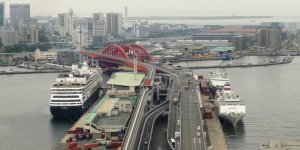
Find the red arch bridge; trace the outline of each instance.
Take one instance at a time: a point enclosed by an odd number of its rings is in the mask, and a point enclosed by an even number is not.
[[[105,68],[112,66],[125,66],[133,68],[134,66],[134,60],[133,62],[134,57],[136,57],[137,63],[137,70],[140,71],[147,73],[143,83],[144,86],[152,86],[155,75],[156,69],[154,66],[149,63],[145,63],[148,62],[153,62],[154,60],[153,58],[144,47],[134,44],[124,44],[116,45],[118,44],[113,44],[104,48],[104,50],[102,51],[93,52],[89,51],[80,51],[81,57],[82,60],[86,60],[88,61],[93,65],[98,65],[99,61],[100,63],[101,61]]]

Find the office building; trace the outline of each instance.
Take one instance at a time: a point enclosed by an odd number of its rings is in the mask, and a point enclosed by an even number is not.
[[[62,13],[58,14],[58,22],[59,34],[64,37],[69,35],[73,35],[72,34],[74,27],[74,21],[73,17],[74,13],[72,9],[70,9],[68,13]]]
[[[58,26],[59,34],[64,37],[65,36],[67,35],[68,31],[68,17],[67,13],[60,13],[62,14],[58,14]]]
[[[30,33],[31,39],[31,43],[38,43],[39,41],[39,30],[36,28],[32,28],[31,31],[31,35]]]
[[[118,13],[108,13],[106,14],[107,20],[107,33],[113,36],[119,36],[121,32],[122,28],[122,15]]]
[[[125,18],[125,22],[129,21],[128,20],[128,15],[127,17],[128,13],[127,6],[125,6],[125,10],[124,14]]]
[[[193,40],[222,40],[226,40],[231,43],[232,43],[236,50],[243,50],[247,49],[247,36],[245,35],[228,34],[214,33],[210,33],[208,34],[194,34],[193,36]]]
[[[5,24],[5,3],[4,2],[0,2],[0,26],[4,26]]]
[[[106,25],[104,15],[103,13],[94,13],[93,16],[93,37],[102,37],[106,35],[106,27],[105,27]]]
[[[275,50],[279,48],[281,43],[280,42],[280,31],[273,29],[260,29],[258,33],[257,34],[257,45],[259,46],[266,47],[264,48]]]
[[[67,24],[67,29],[66,29],[70,36],[71,34],[72,36],[72,32],[74,29],[74,21],[73,17],[74,13],[72,9],[70,7],[67,18],[68,19]]]
[[[29,42],[30,38],[29,40],[29,32],[28,25],[24,23],[23,24],[23,20],[20,20],[19,23],[18,32],[19,38],[19,42],[24,43],[25,43]]]
[[[10,4],[10,24],[12,28],[17,29],[18,29],[19,24],[18,26],[20,20],[24,20],[22,21],[26,24],[29,24],[30,20],[30,4]]]
[[[20,43],[19,42],[18,37],[18,33],[17,31],[7,30],[1,30],[0,32],[0,36],[2,44],[6,46],[8,45],[12,45]]]

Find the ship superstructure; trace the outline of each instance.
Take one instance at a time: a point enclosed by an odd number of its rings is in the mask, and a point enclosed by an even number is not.
[[[209,73],[209,79],[208,83],[210,91],[211,91],[212,97],[215,97],[217,89],[218,90],[222,90],[225,84],[228,83],[229,83],[229,78],[226,73],[224,69],[223,72],[219,72],[219,69],[217,69],[215,73],[211,71]]]

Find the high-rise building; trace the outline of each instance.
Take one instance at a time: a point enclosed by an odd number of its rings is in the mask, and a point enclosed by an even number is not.
[[[128,18],[127,14],[128,15],[127,5],[126,7],[125,5],[125,10],[124,14],[125,18],[125,22],[129,21],[128,20],[127,16]]]
[[[12,28],[17,29],[18,29],[18,25],[20,20],[23,20],[24,23],[27,24],[30,22],[30,4],[10,4],[10,23]]]
[[[104,15],[103,13],[94,13],[93,16],[93,37],[102,37],[106,35],[106,27],[105,27],[106,25]]]
[[[5,24],[5,3],[4,2],[0,2],[0,26],[4,26]]]
[[[5,45],[13,45],[19,43],[18,38],[18,33],[17,31],[5,30],[1,30],[0,32],[0,36],[1,42]]]
[[[38,43],[39,41],[39,30],[36,28],[32,28],[31,31],[31,35],[30,33],[31,39],[31,43]]]
[[[19,37],[19,41],[23,43],[27,43],[29,41],[28,37],[29,33],[28,34],[28,29],[27,25],[22,23],[22,20],[19,24],[18,33]]]
[[[74,13],[72,9],[70,9],[68,13],[62,13],[58,14],[58,26],[60,35],[63,36],[72,35],[72,32],[74,28],[74,21],[73,17]]]
[[[273,29],[260,29],[258,33],[257,34],[257,45],[260,46],[261,46],[275,50],[279,48],[281,43],[280,42],[280,31]]]
[[[68,14],[66,13],[60,13],[62,14],[58,14],[58,26],[59,34],[62,36],[66,36],[68,31]]]
[[[107,20],[107,33],[112,35],[113,36],[117,36],[121,33],[122,27],[122,15],[119,13],[108,13],[106,14]]]
[[[74,21],[73,17],[74,13],[72,9],[70,7],[68,14],[67,18],[68,16],[67,20],[68,18],[68,20],[67,24],[68,22],[67,27],[68,25],[67,29],[67,33],[68,31],[69,35],[72,35],[72,32],[74,28]]]

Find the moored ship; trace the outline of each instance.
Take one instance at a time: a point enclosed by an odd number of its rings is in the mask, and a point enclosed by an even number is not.
[[[227,83],[222,90],[218,90],[217,93],[217,98],[215,101],[215,105],[217,106],[218,110],[218,116],[222,119],[226,121],[228,121],[235,127],[238,122],[243,119],[243,118],[246,113],[246,107],[244,102],[240,100],[239,96],[232,91],[230,86],[229,83]]]
[[[94,101],[98,99],[102,82],[102,78],[103,72],[101,68],[89,67],[85,61],[82,66],[79,70],[78,65],[72,65],[72,69],[71,73],[67,74],[59,74],[52,86],[51,90],[50,109],[51,114],[55,117],[78,118],[82,115],[82,113],[86,110],[92,105]]]
[[[215,97],[217,89],[218,90],[224,89],[223,88],[226,83],[229,83],[229,79],[226,72],[225,71],[224,69],[223,72],[219,72],[219,69],[217,69],[215,73],[211,71],[209,73],[209,88],[211,92],[213,98],[214,97]]]

